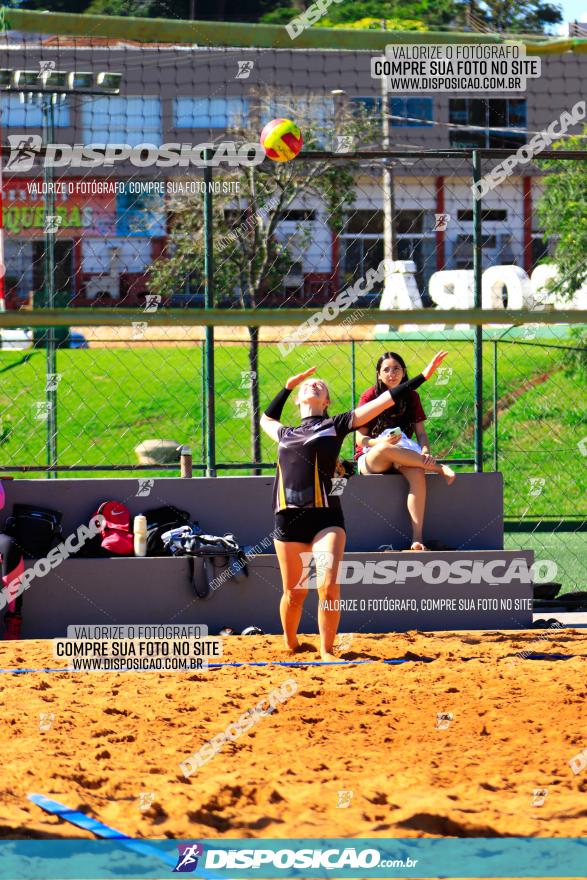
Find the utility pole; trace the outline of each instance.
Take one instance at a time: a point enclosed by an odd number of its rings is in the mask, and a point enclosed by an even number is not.
[[[384,223],[384,260],[394,262],[397,258],[397,240],[395,224],[395,193],[393,160],[386,157],[383,161],[383,178],[382,182]],[[390,150],[390,136],[391,122],[389,108],[389,92],[387,78],[384,74],[381,79],[382,122],[383,150]],[[389,275],[387,272],[385,278],[383,296],[386,292],[386,289],[390,282]],[[386,30],[386,22],[382,20],[382,29]]]

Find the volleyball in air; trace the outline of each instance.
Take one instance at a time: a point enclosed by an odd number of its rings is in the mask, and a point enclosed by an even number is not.
[[[263,147],[268,158],[277,162],[286,162],[295,158],[299,153],[303,145],[302,133],[299,128],[292,120],[281,118],[270,121],[263,129],[260,136],[260,142]]]

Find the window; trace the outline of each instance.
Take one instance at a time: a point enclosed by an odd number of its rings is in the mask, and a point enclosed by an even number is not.
[[[108,97],[84,99],[82,107],[82,116],[84,131],[84,138],[87,143],[122,143],[134,146],[144,143],[161,144],[162,137],[161,104],[159,98],[149,97]]]
[[[430,127],[433,123],[433,98],[427,98],[389,97],[388,102],[388,108],[391,119],[391,126],[396,127]],[[350,100],[358,109],[362,108],[368,114],[381,116],[382,108],[382,97],[358,96]]]
[[[355,210],[347,216],[344,228],[344,234],[349,234],[353,235],[360,234],[370,234],[381,235],[383,232],[383,224],[384,220],[383,211],[359,210]]]
[[[497,209],[486,209],[481,211],[481,217],[482,221],[506,221],[508,215],[507,210]],[[457,210],[457,218],[459,221],[472,222],[474,218],[472,210]]]
[[[313,222],[316,218],[316,212],[313,210],[288,210],[280,214],[278,218],[279,222]]]
[[[416,98],[394,97],[389,99],[389,111],[391,115],[391,123],[393,127],[420,127],[431,126],[433,123],[433,98]]]
[[[19,94],[6,94],[1,95],[4,123],[5,127],[32,127],[39,128],[43,126],[43,112],[40,102],[36,99],[30,103],[21,102]],[[67,98],[63,101],[59,100],[54,106],[54,122],[56,127],[66,127],[71,125],[70,118],[70,106]]]
[[[526,99],[488,99],[464,98],[462,99],[449,99],[449,122],[454,125],[463,126],[475,126],[477,129],[467,130],[458,129],[450,131],[450,146],[476,148],[503,148],[507,149],[524,144],[527,138],[525,131],[499,131],[495,129],[527,129]]]
[[[239,97],[205,98],[180,97],[174,99],[174,124],[175,128],[202,129],[227,129],[247,119],[249,107],[249,101]]]
[[[358,109],[362,109],[367,112],[380,114],[381,112],[382,101],[381,97],[368,97],[360,96],[358,97],[354,97],[350,100]]]

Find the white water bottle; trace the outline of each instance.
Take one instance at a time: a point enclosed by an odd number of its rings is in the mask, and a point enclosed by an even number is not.
[[[147,524],[146,517],[141,514],[134,517],[134,552],[136,557],[145,557],[147,553]]]

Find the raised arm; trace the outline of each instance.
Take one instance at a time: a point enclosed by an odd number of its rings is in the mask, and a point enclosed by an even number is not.
[[[402,383],[393,389],[387,389],[374,400],[360,406],[354,410],[353,419],[353,428],[358,428],[375,418],[382,412],[394,405],[397,399],[410,390],[414,390],[433,375],[447,355],[448,351],[439,351],[418,376]]]
[[[279,441],[278,430],[283,426],[280,420],[284,405],[293,389],[310,375],[315,372],[316,367],[312,367],[306,371],[289,378],[282,389],[278,393],[267,407],[260,420],[260,426],[272,440]]]

